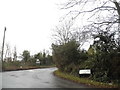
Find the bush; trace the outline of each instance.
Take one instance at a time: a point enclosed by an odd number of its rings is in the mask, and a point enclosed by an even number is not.
[[[79,49],[78,51],[79,43],[78,45],[76,41],[71,41],[67,43],[62,45],[53,45],[55,44],[52,45],[53,55],[53,59],[56,65],[59,69],[59,70],[69,72],[71,72],[73,68],[72,65],[77,64],[78,64],[80,59],[78,58],[80,58]]]

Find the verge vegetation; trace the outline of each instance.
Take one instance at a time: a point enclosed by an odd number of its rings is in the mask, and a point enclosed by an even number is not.
[[[77,83],[84,84],[90,87],[99,88],[118,88],[119,85],[110,83],[106,83],[100,82],[95,81],[88,78],[85,78],[77,77],[73,75],[67,74],[69,73],[64,73],[58,70],[56,70],[55,72],[54,70],[54,75],[64,79],[72,81]]]
[[[89,78],[92,80],[100,82],[107,83],[120,84],[120,42],[119,38],[118,33],[117,31],[109,31],[102,29],[104,28],[99,29],[100,27],[98,29],[98,31],[94,32],[87,32],[83,31],[83,32],[72,31],[71,28],[72,28],[71,23],[69,23],[60,27],[56,28],[56,35],[54,35],[56,40],[56,42],[52,44],[52,48],[53,60],[57,68],[61,71],[78,77],[79,76],[78,71],[82,69],[91,69],[92,72]],[[89,39],[93,40],[93,42],[90,46],[88,50],[85,50],[81,49],[82,45],[88,40],[91,40]],[[87,38],[90,36],[86,34],[90,34],[91,35],[90,37],[92,38]]]
[[[21,55],[22,59],[21,57],[22,60],[17,60],[17,55],[16,58],[11,59],[13,58],[11,57],[6,57],[2,63],[2,71],[7,71],[20,70],[32,69],[43,68],[47,68],[56,66],[53,64],[52,57],[51,55],[44,53],[46,52],[41,53],[41,52],[34,55],[30,55],[30,52],[28,50],[24,50],[22,56]]]

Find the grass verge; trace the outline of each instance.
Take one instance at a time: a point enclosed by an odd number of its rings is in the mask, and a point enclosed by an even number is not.
[[[12,67],[7,67],[2,70],[3,72],[6,71],[13,71],[24,70],[35,69],[48,68],[56,67],[53,65],[49,66],[45,66],[41,65],[43,66],[23,66],[22,68],[18,67],[10,66]]]
[[[91,80],[87,78],[82,78],[76,77],[72,75],[65,73],[62,72],[58,70],[56,70],[55,72],[54,70],[54,75],[64,79],[66,79],[77,83],[84,84],[90,87],[99,88],[118,88],[119,85],[106,83],[99,82]]]

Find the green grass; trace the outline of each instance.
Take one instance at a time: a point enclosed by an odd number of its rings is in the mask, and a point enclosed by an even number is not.
[[[54,75],[58,76],[58,77],[72,81],[78,83],[87,85],[91,87],[100,88],[118,88],[118,85],[113,84],[111,85],[107,83],[104,83],[91,80],[87,78],[84,78],[76,77],[72,75],[65,73],[61,72],[58,70],[57,69],[54,73]]]

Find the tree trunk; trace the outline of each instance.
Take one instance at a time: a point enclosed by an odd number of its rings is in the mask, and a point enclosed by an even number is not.
[[[120,7],[119,3],[115,0],[114,3],[117,9],[118,15],[118,27],[119,37],[119,41],[120,39]]]

